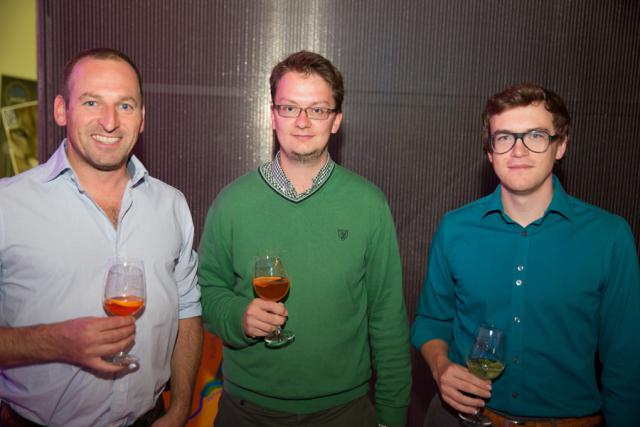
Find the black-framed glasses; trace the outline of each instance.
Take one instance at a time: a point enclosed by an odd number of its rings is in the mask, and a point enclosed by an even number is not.
[[[274,104],[272,108],[274,108],[280,117],[289,118],[296,118],[304,111],[308,119],[313,120],[324,120],[328,118],[331,114],[337,111],[337,109],[334,109],[322,107],[310,107],[304,108],[296,106],[288,105],[276,105]]]
[[[546,152],[551,142],[555,142],[559,136],[558,134],[552,135],[545,131],[539,130],[532,130],[527,132],[519,133],[508,132],[504,131],[493,134],[490,138],[491,146],[493,153],[498,154],[503,154],[509,152],[515,145],[517,140],[521,139],[525,147],[530,151],[536,153],[542,153]]]

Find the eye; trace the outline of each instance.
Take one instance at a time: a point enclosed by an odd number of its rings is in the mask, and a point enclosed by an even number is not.
[[[81,104],[89,107],[93,107],[97,105],[97,102],[93,100],[89,100],[82,103],[84,104]]]
[[[494,135],[494,140],[497,142],[507,142],[511,140],[512,139],[512,135],[504,133],[499,133]]]
[[[538,131],[530,131],[528,135],[530,139],[534,140],[541,139],[546,139],[546,135],[544,132]]]
[[[122,103],[124,104],[121,104],[121,108],[125,111],[133,110],[134,107],[130,104],[126,103]]]
[[[324,112],[324,108],[318,107],[312,107],[311,110],[313,114],[322,114]]]
[[[298,108],[293,106],[281,106],[281,110],[284,112],[290,113],[295,112],[299,109]]]

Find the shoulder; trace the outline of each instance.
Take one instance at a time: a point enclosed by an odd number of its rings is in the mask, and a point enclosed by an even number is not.
[[[480,220],[487,211],[489,201],[492,195],[487,195],[489,196],[482,197],[455,209],[446,212],[441,221],[441,225],[446,223],[447,225],[452,224],[458,224],[463,222],[467,222],[475,220]]]
[[[152,193],[154,197],[158,197],[167,200],[182,204],[182,203],[186,204],[186,199],[184,195],[181,191],[174,187],[158,179],[148,175],[145,179],[146,182],[143,185]]]
[[[567,195],[567,200],[573,212],[573,217],[572,219],[575,224],[592,232],[596,236],[600,235],[607,240],[618,233],[627,234],[632,232],[627,221],[620,215],[613,213],[595,205],[586,202],[570,195]]]
[[[369,180],[356,173],[337,164],[336,163],[334,170],[330,179],[333,179],[335,184],[345,192],[347,197],[352,197],[356,200],[360,201],[365,200],[369,200],[373,202],[386,204],[386,198],[382,190]]]
[[[256,169],[254,169],[237,178],[221,189],[215,199],[214,204],[217,205],[231,201],[248,198],[248,193],[256,192],[260,187],[264,187],[262,178]]]
[[[0,195],[4,198],[15,196],[22,198],[30,197],[33,194],[43,189],[46,183],[46,176],[47,172],[46,165],[43,164],[15,176],[0,179]]]

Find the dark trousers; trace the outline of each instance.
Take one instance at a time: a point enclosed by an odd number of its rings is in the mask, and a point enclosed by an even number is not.
[[[43,426],[26,419],[13,410],[9,405],[1,401],[0,402],[0,427],[43,427]],[[155,407],[137,419],[130,427],[150,427],[154,421],[163,416],[165,413],[162,396],[158,398]]]
[[[214,427],[283,427],[288,426],[305,427],[377,427],[377,417],[374,408],[367,394],[346,404],[309,414],[294,414],[270,410],[233,396],[223,391],[218,407],[218,412],[214,422]]]
[[[423,427],[459,427],[464,425],[462,421],[455,410],[446,404],[443,404],[438,394],[436,393],[429,405],[424,421]]]

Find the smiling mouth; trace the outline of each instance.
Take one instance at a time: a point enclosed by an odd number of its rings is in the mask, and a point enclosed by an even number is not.
[[[120,137],[108,136],[107,136],[95,134],[91,136],[97,141],[105,144],[112,145],[117,143],[121,139]]]

